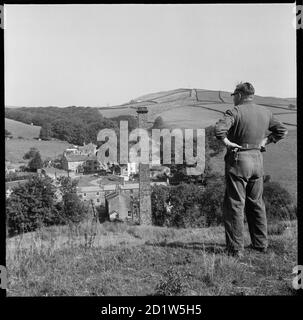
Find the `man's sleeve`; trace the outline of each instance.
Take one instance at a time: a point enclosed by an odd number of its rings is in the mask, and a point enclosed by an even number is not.
[[[217,139],[222,140],[226,137],[229,130],[233,125],[236,119],[238,113],[236,108],[235,108],[231,110],[227,110],[224,114],[224,117],[218,121],[215,125],[215,135]]]
[[[284,138],[288,132],[287,129],[283,123],[279,121],[272,113],[271,116],[269,126],[269,131],[271,131],[271,132],[268,137],[268,142],[272,142],[275,143],[280,140]]]

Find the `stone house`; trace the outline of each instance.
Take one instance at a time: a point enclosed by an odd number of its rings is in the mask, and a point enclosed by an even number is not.
[[[87,186],[77,187],[77,193],[79,197],[82,201],[93,201],[94,205],[100,205],[105,203],[105,193],[103,188],[98,185],[94,186],[90,185],[91,186]]]
[[[89,161],[92,166],[94,167],[95,165],[95,161],[97,161],[97,157],[93,155],[88,155],[70,154],[64,154],[62,160],[62,165],[64,170],[68,171],[72,171],[77,172],[77,173],[82,171],[81,169],[83,166],[87,161],[88,160],[95,160],[93,161]]]
[[[116,191],[108,194],[105,196],[105,200],[107,203],[109,217],[113,220],[117,219],[123,221],[125,221],[132,218],[131,209],[131,197],[127,194],[129,193]]]

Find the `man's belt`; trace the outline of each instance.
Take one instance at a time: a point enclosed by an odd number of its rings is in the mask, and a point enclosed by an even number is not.
[[[238,149],[238,151],[254,150],[260,150],[262,152],[266,151],[264,146],[261,146],[258,144],[259,145],[255,144],[241,144],[242,149]]]
[[[258,145],[256,144],[241,144],[242,148],[245,149],[259,149],[261,148],[259,144]]]

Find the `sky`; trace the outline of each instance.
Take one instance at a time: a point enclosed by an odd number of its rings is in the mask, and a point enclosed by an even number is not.
[[[5,82],[5,106],[85,106],[98,107],[122,104],[145,94],[180,88],[191,88],[232,91],[237,83],[241,81],[251,82],[255,88],[256,94],[263,96],[296,97],[296,31],[293,25],[295,15],[292,4],[222,5],[188,4],[181,5],[155,4],[129,5],[98,4],[100,5],[5,5],[4,10]]]

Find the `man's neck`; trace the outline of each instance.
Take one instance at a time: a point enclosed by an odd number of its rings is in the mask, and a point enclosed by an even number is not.
[[[241,101],[240,105],[243,104],[252,103],[253,101],[253,99],[251,98],[246,98],[248,99],[243,99],[245,100]]]

